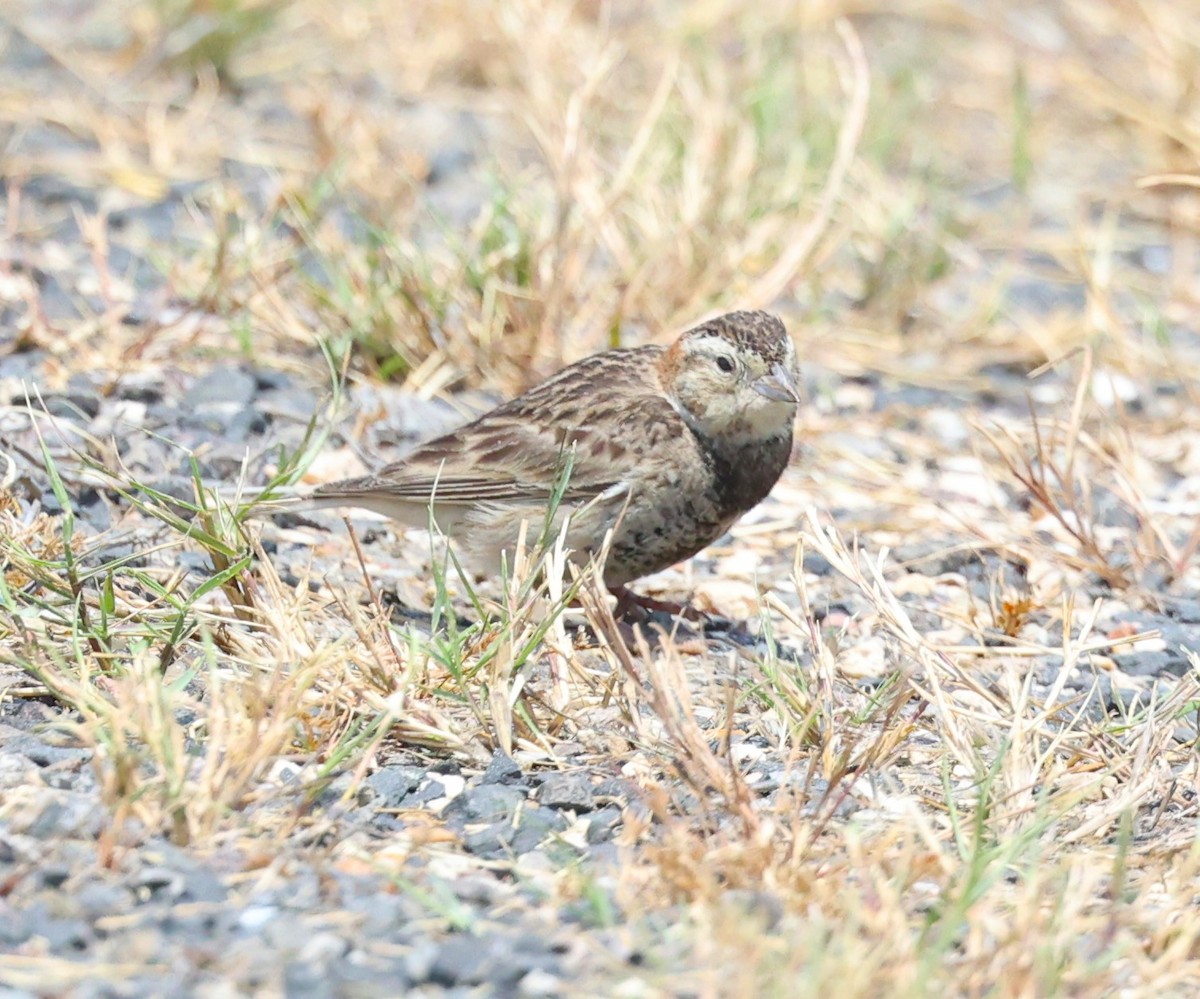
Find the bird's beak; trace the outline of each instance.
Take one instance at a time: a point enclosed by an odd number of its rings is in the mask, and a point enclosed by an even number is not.
[[[794,378],[791,372],[781,364],[776,363],[769,373],[758,378],[752,383],[752,387],[761,395],[773,401],[799,403],[799,392]]]

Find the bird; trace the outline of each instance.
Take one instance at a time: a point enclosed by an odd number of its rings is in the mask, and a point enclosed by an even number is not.
[[[421,444],[403,458],[367,475],[319,485],[308,498],[317,507],[352,506],[368,509],[409,527],[427,529],[431,522],[463,553],[465,564],[484,574],[496,574],[505,555],[511,560],[525,521],[527,536],[535,539],[544,525],[554,538],[566,523],[565,539],[573,561],[584,564],[604,553],[601,570],[604,584],[618,599],[618,608],[680,609],[633,593],[627,584],[698,554],[767,496],[789,463],[799,399],[797,351],[781,319],[764,311],[734,311],[695,325],[670,344],[611,349],[579,360],[516,397],[459,428]]]

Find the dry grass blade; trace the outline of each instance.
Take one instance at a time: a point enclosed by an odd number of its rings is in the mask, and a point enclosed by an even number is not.
[[[850,64],[850,79],[845,87],[849,92],[848,107],[836,142],[836,155],[825,184],[817,199],[815,212],[803,230],[766,274],[759,278],[747,293],[746,300],[757,307],[768,307],[778,299],[805,268],[821,238],[827,231],[865,127],[870,94],[870,73],[862,44],[851,23],[845,19],[839,19],[835,24]]]
[[[761,835],[760,821],[750,800],[748,792],[731,761],[717,756],[696,720],[681,659],[669,637],[664,635],[658,651],[653,651],[640,626],[634,626],[633,637],[637,651],[636,656],[627,644],[613,615],[599,571],[593,566],[579,592],[585,611],[608,653],[631,682],[630,690],[645,690],[649,706],[663,726],[668,748],[676,767],[702,801],[709,801],[714,793],[725,807],[733,810],[742,825],[743,836],[756,841]],[[636,699],[632,711],[639,710]]]

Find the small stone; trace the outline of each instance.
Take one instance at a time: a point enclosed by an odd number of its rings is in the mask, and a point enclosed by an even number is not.
[[[396,808],[410,794],[418,788],[425,777],[425,773],[421,768],[397,765],[384,767],[369,776],[365,782],[365,787],[372,791],[371,802],[374,808]]]
[[[568,759],[584,755],[586,748],[582,743],[575,741],[555,743],[551,748],[554,756],[560,759]]]
[[[488,984],[491,989],[510,989],[534,970],[554,974],[558,969],[558,957],[548,947],[544,937],[527,934],[514,937],[492,934],[481,937],[454,937],[441,945],[429,973],[429,981],[444,986]]]
[[[594,796],[588,776],[584,773],[555,773],[548,775],[542,783],[537,796],[539,802],[548,808],[586,812],[591,811],[594,806]]]
[[[214,369],[199,379],[183,394],[183,408],[195,412],[199,408],[216,404],[230,404],[239,409],[252,401],[258,388],[254,377],[237,367],[223,366]]]
[[[275,920],[279,913],[278,907],[269,905],[248,906],[239,916],[237,922],[241,928],[250,931],[258,930]]]
[[[594,812],[588,824],[586,834],[586,839],[589,845],[595,845],[609,841],[621,823],[622,813],[620,809],[613,806],[609,806]]]
[[[439,958],[440,948],[432,939],[419,939],[403,957],[402,964],[407,977],[414,982],[423,982],[430,980],[435,961]]]
[[[833,571],[832,565],[827,558],[815,552],[804,550],[802,562],[802,570],[808,574],[820,577],[831,575]]]
[[[7,816],[13,830],[38,839],[79,838],[90,838],[99,833],[105,819],[93,796],[82,793],[33,787],[15,788],[3,804],[13,809]],[[17,810],[22,814],[18,822]],[[17,801],[23,802],[18,810]]]
[[[123,375],[115,390],[117,398],[134,403],[151,404],[162,401],[164,391],[162,378],[160,372],[134,372]]]
[[[1200,624],[1200,600],[1192,598],[1168,598],[1163,601],[1163,609],[1169,617],[1182,624]]]
[[[298,388],[268,390],[256,402],[256,408],[268,418],[274,421],[280,418],[302,425],[318,410],[320,403],[318,396],[310,391]]]
[[[302,962],[326,966],[344,957],[350,951],[350,945],[345,939],[333,933],[327,932],[319,932],[307,938],[297,955],[297,959]]]
[[[442,781],[430,778],[421,786],[412,792],[405,802],[406,806],[413,807],[426,804],[447,797],[447,787]]]
[[[515,813],[528,799],[524,790],[500,785],[482,785],[466,790],[448,805],[446,811],[447,816],[460,813],[468,822],[481,822],[499,819],[510,820]]]
[[[92,751],[84,749],[51,745],[31,735],[24,734],[4,743],[6,753],[20,754],[32,761],[40,767],[45,768],[59,764],[84,764],[92,758]]]
[[[510,823],[498,822],[479,829],[474,829],[463,836],[463,847],[467,852],[485,859],[501,858],[511,854],[511,843],[515,835],[515,831]]]
[[[1091,390],[1092,398],[1102,408],[1111,408],[1119,402],[1127,406],[1139,400],[1140,392],[1136,383],[1127,376],[1121,373],[1100,368],[1092,374]]]
[[[0,899],[0,949],[12,950],[29,939],[33,934],[31,914],[33,910],[20,911],[12,907],[7,901]]]
[[[489,974],[493,960],[491,949],[485,942],[473,937],[459,936],[446,941],[438,949],[428,973],[428,980],[435,984],[446,986],[461,984],[479,984],[490,979]]]
[[[559,812],[544,808],[532,808],[523,812],[519,828],[509,844],[511,851],[518,856],[537,849],[550,836],[566,829],[569,824],[567,819]]]
[[[79,952],[87,950],[93,940],[92,928],[83,920],[76,918],[47,918],[35,921],[33,925],[34,935],[44,939],[50,951],[54,953],[66,952]]]
[[[518,996],[525,997],[534,997],[557,996],[564,994],[565,990],[565,983],[560,977],[540,969],[533,969],[518,982],[517,989]]]
[[[540,847],[549,836],[564,830],[570,824],[560,812],[534,806],[522,811],[519,826],[515,828],[511,820],[496,822],[482,828],[472,830],[463,837],[464,848],[472,854],[487,859],[493,859],[523,855]]]
[[[56,864],[49,864],[40,868],[39,877],[43,886],[48,888],[55,889],[59,888],[69,880],[71,873],[70,869],[64,866]]]
[[[95,419],[101,408],[101,401],[94,393],[72,392],[66,395],[48,396],[42,398],[47,412],[53,416],[68,420],[83,418],[90,420]]]
[[[1130,676],[1153,677],[1165,675],[1184,676],[1190,668],[1190,662],[1179,652],[1167,649],[1114,655],[1112,658],[1119,670]]]
[[[496,750],[488,766],[481,779],[481,783],[485,785],[494,784],[512,784],[522,779],[523,773],[519,765],[503,752]]]
[[[184,887],[179,897],[180,902],[221,903],[227,899],[228,891],[215,871],[205,868],[201,868],[185,873],[184,878]]]
[[[263,368],[257,368],[251,373],[258,391],[278,391],[288,389],[292,383],[292,378],[286,371]]]
[[[114,885],[93,881],[83,886],[73,893],[74,900],[84,918],[93,921],[111,915],[125,913],[131,909],[131,895],[127,889]]]
[[[1007,290],[1009,304],[1012,309],[1036,315],[1045,315],[1058,311],[1068,310],[1081,313],[1086,307],[1086,290],[1083,285],[1073,281],[1061,280],[1052,281],[1038,276],[1022,275],[1012,279]]]

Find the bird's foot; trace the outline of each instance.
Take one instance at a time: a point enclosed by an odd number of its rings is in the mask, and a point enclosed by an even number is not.
[[[708,616],[687,604],[673,601],[663,601],[639,594],[624,586],[610,587],[610,591],[616,598],[617,603],[614,615],[617,619],[634,619],[645,620],[655,613],[662,613],[692,621],[706,621]]]

